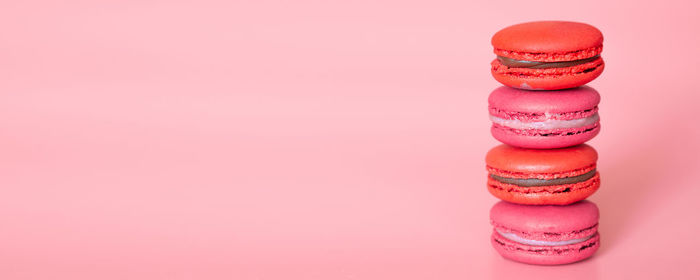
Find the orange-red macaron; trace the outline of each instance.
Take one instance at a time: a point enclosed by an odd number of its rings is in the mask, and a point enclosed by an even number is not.
[[[487,153],[486,162],[488,174],[487,185],[489,192],[498,198],[513,203],[532,205],[567,205],[585,199],[596,191],[600,185],[600,177],[596,169],[597,157],[597,152],[590,146],[583,144],[574,147],[544,150],[519,148],[507,145],[501,145],[493,148]]]
[[[577,87],[585,84],[593,80],[601,74],[604,68],[604,63],[600,55],[602,51],[603,35],[597,28],[584,23],[561,21],[537,21],[512,25],[497,32],[492,38],[491,42],[497,57],[491,64],[493,77],[503,84],[511,87],[534,90],[553,90]]]

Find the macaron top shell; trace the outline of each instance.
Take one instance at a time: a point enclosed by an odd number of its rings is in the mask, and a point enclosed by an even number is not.
[[[502,86],[493,91],[488,98],[489,105],[489,109],[507,112],[513,112],[539,114],[554,113],[565,113],[589,110],[593,109],[600,103],[600,95],[596,90],[588,86],[584,86],[572,89],[553,91],[531,91]]]
[[[494,226],[498,227],[506,228],[513,231],[535,234],[536,233],[569,233],[591,228],[598,224],[599,216],[599,211],[597,205],[585,200],[570,205],[562,206],[537,206],[516,204],[502,201],[493,206],[490,212],[490,219]]]
[[[553,149],[528,149],[515,147],[503,144],[493,148],[486,154],[486,163],[488,167],[515,173],[559,173],[588,168],[596,164],[598,157],[597,151],[590,146],[585,144],[567,148]]]
[[[591,57],[597,55],[602,51],[603,36],[599,29],[584,23],[561,21],[538,21],[518,24],[507,27],[497,32],[492,38],[491,42],[497,55],[516,59],[534,61],[569,61]]]

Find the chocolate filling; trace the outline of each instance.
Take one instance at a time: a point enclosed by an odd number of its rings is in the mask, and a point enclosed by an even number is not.
[[[547,186],[556,185],[572,184],[582,182],[587,180],[591,178],[596,174],[596,170],[594,169],[581,175],[571,177],[551,179],[523,179],[511,178],[503,177],[491,174],[490,177],[500,182],[525,187]]]
[[[582,64],[596,60],[600,56],[598,55],[589,58],[571,61],[553,62],[546,62],[532,61],[518,60],[510,58],[499,56],[497,58],[501,64],[511,68],[522,68],[537,69],[556,68],[560,68],[569,67]]]

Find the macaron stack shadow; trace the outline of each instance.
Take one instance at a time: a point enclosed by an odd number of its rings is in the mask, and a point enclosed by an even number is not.
[[[546,265],[574,263],[592,256],[600,245],[598,230],[599,211],[595,204],[585,200],[599,188],[601,183],[597,167],[598,154],[592,147],[583,143],[595,137],[601,131],[598,107],[601,98],[597,90],[584,85],[599,76],[605,67],[601,56],[603,35],[597,28],[583,23],[560,21],[539,21],[513,25],[496,32],[491,41],[497,58],[491,62],[491,71],[494,78],[503,85],[492,92],[488,100],[492,136],[504,144],[491,149],[486,156],[487,190],[502,201],[493,206],[490,217],[494,230],[491,238],[493,247],[505,258],[524,263]]]

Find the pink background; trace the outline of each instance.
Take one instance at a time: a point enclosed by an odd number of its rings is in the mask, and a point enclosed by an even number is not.
[[[582,4],[565,1],[332,1],[233,1],[226,1],[24,1],[3,1],[0,5],[0,279],[498,279],[695,278],[700,273],[699,164],[698,94],[700,35],[697,1],[588,1]],[[605,34],[605,73],[590,84],[601,93],[602,133],[590,143],[599,151],[603,187],[590,199],[601,207],[602,248],[592,259],[572,265],[553,267],[530,266],[503,260],[489,245],[488,211],[496,201],[485,188],[484,154],[498,142],[490,137],[486,106],[487,95],[499,85],[488,73],[493,56],[489,36],[509,24],[538,19],[562,19],[589,22]]]

